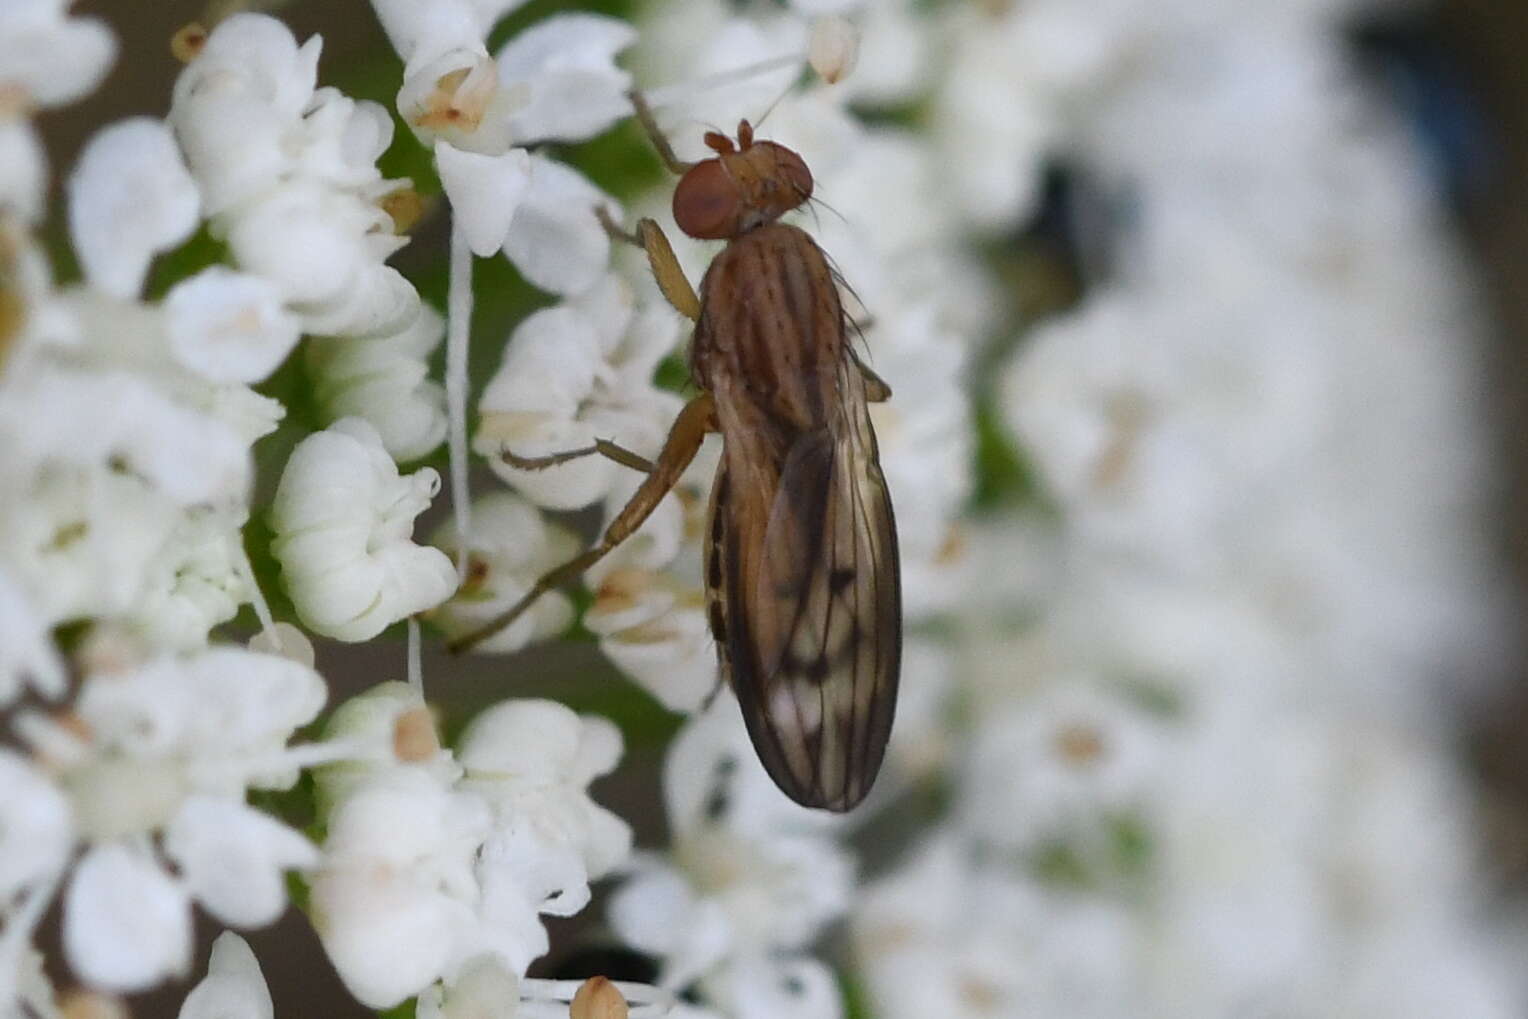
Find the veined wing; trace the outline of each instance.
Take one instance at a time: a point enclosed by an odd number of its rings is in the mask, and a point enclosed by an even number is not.
[[[900,664],[901,618],[899,565],[893,516],[865,400],[864,378],[848,356],[839,370],[840,402],[823,427],[797,434],[776,463],[760,464],[756,458],[731,459],[719,474],[707,575],[722,657],[761,761],[783,791],[804,805],[842,811],[852,808],[867,794],[881,763],[892,724]]]

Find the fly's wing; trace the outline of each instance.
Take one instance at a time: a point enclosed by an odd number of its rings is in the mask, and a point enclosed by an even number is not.
[[[726,494],[714,506],[713,541],[719,543],[720,570],[708,569],[708,581],[719,582],[723,620],[723,658],[761,762],[781,789],[802,805],[845,811],[857,804],[869,790],[881,763],[892,724],[900,666],[901,619],[899,566],[893,516],[866,407],[863,378],[848,357],[838,373],[841,402],[827,426],[796,435],[781,460],[767,466],[751,462],[747,484],[731,470]]]

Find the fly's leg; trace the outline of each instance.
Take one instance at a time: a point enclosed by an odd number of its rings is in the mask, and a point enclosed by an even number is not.
[[[677,482],[694,457],[706,433],[716,428],[714,405],[710,394],[701,394],[683,408],[672,426],[663,449],[647,477],[606,530],[599,542],[575,558],[549,571],[538,579],[521,599],[478,630],[458,638],[447,645],[453,653],[468,650],[511,624],[544,594],[576,578],[635,532]]]
[[[665,134],[657,124],[651,109],[639,90],[630,90],[627,95],[633,106],[637,118],[653,145],[665,167],[674,174],[681,175],[696,165],[678,158]]]
[[[610,440],[598,439],[590,446],[539,456],[520,456],[507,449],[501,449],[499,456],[502,461],[512,467],[523,470],[541,470],[590,455],[601,455],[614,462],[640,472],[650,474],[654,471],[655,467],[651,461],[628,449]]]
[[[661,292],[673,307],[690,320],[697,321],[700,315],[700,302],[661,227],[650,218],[642,218],[637,225],[637,233],[628,232],[612,221],[607,212],[602,207],[595,210],[605,230],[613,238],[644,249]]]
[[[888,401],[892,394],[891,387],[876,373],[865,364],[849,346],[849,354],[866,383],[866,391],[865,396],[868,401],[874,403]]]

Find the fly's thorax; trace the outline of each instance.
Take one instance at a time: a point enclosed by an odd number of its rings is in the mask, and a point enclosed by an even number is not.
[[[807,431],[827,421],[836,398],[838,368],[846,354],[846,322],[835,278],[823,252],[804,230],[775,222],[754,229],[733,240],[711,263],[701,285],[701,313],[692,347],[692,371],[698,383],[717,396],[719,404],[741,400],[750,402],[756,409]]]

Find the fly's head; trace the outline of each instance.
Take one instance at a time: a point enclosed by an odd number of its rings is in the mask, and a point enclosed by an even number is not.
[[[698,239],[730,239],[763,224],[771,222],[805,202],[812,195],[813,183],[811,174],[799,154],[774,142],[754,140],[751,124],[745,120],[739,123],[736,142],[717,132],[707,132],[703,141],[718,155],[695,164],[684,174],[675,190],[672,209],[677,225],[687,234]]]

